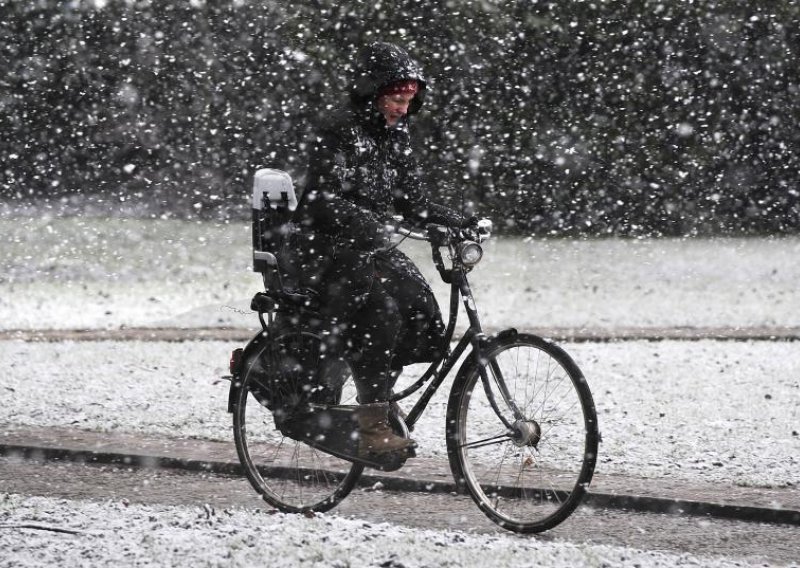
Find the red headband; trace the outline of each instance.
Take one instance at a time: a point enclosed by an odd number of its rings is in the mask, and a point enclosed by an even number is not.
[[[380,89],[378,93],[378,97],[390,95],[405,94],[416,94],[419,88],[417,80],[401,80],[389,84]]]

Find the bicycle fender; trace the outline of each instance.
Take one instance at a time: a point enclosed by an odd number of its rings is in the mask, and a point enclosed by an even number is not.
[[[486,349],[496,342],[515,338],[519,333],[516,328],[507,328],[484,338],[480,344],[480,349]],[[473,347],[468,353],[457,372],[454,380],[454,384],[458,383],[461,378],[475,365],[475,348]]]
[[[507,328],[489,336],[488,341],[492,341],[501,339],[512,338],[520,334],[516,328]]]

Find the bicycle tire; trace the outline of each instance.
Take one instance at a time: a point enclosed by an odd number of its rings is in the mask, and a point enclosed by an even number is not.
[[[238,456],[249,482],[265,501],[282,512],[293,513],[323,512],[331,509],[348,495],[357,482],[363,470],[363,466],[332,456],[306,444],[283,435],[277,426],[274,413],[266,406],[275,404],[265,393],[265,382],[285,383],[287,371],[303,373],[311,360],[324,367],[320,373],[321,380],[331,380],[331,373],[344,374],[344,383],[335,400],[327,401],[332,404],[349,404],[355,397],[355,388],[349,366],[343,371],[344,359],[324,358],[319,336],[309,332],[288,332],[266,341],[244,367],[240,376],[233,379],[241,383],[234,399],[233,414],[234,438]],[[297,351],[304,351],[304,363],[298,364]]]
[[[446,429],[448,453],[453,474],[460,491],[466,489],[480,509],[494,522],[511,531],[522,533],[537,533],[551,529],[569,517],[582,500],[591,481],[596,461],[599,439],[596,411],[589,387],[580,369],[563,349],[534,334],[504,333],[489,341],[483,350],[481,362],[493,380],[490,389],[501,412],[513,428],[504,425],[492,408],[474,355],[464,362],[454,382],[448,402]],[[500,392],[495,377],[495,370],[503,375],[510,395],[525,418],[516,420]]]

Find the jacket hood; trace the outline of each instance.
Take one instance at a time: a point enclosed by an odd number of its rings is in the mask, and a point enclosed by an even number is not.
[[[354,69],[354,74],[349,97],[356,108],[363,108],[373,102],[381,88],[393,82],[404,80],[417,80],[419,88],[409,107],[408,114],[414,114],[420,109],[423,103],[427,85],[420,66],[405,50],[393,44],[382,42],[376,42],[360,50]]]

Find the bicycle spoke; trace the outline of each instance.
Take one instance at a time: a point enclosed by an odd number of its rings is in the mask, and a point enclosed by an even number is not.
[[[465,448],[475,448],[484,447],[490,445],[502,443],[506,441],[511,437],[509,432],[503,434],[479,440],[462,444],[458,447]]]
[[[350,368],[344,360],[321,356],[317,336],[307,333],[296,333],[289,337],[283,336],[272,339],[260,352],[261,362],[247,368],[253,375],[242,377],[242,390],[234,408],[234,435],[239,456],[249,480],[267,502],[285,512],[325,511],[333,507],[351,490],[364,467],[329,455],[301,441],[285,436],[276,427],[272,412],[267,406],[292,408],[299,404],[307,405],[309,378],[313,372],[314,383],[333,386],[333,397],[341,390],[348,396],[355,389]]]
[[[578,504],[591,477],[596,451],[596,439],[588,436],[595,424],[593,404],[582,377],[566,354],[539,338],[521,334],[506,340],[500,339],[487,349],[485,367],[493,391],[501,398],[502,386],[508,387],[502,397],[508,409],[519,409],[513,420],[514,430],[502,433],[489,425],[498,418],[490,407],[488,389],[476,387],[481,375],[474,370],[459,388],[457,419],[451,422],[460,432],[459,444],[451,444],[451,451],[455,451],[468,489],[483,511],[502,526],[520,532],[539,532],[551,528],[566,518]]]

